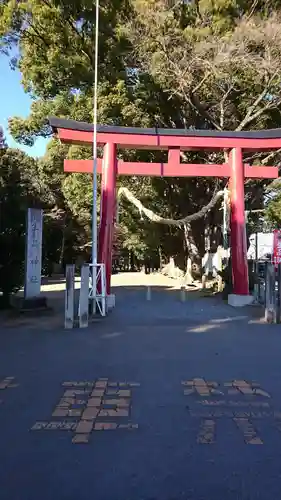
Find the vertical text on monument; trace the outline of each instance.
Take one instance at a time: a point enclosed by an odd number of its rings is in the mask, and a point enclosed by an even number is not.
[[[26,264],[25,287],[25,298],[32,298],[40,295],[41,281],[41,270],[42,248],[42,235],[43,215],[43,211],[40,209],[29,208],[27,215],[27,225],[26,248]]]

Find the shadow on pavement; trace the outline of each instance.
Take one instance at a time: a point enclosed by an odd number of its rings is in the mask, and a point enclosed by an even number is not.
[[[131,325],[140,323],[142,325],[157,324],[179,324],[188,322],[197,327],[197,332],[211,331],[215,328],[226,328],[229,321],[238,321],[240,317],[249,322],[254,321],[260,322],[264,312],[259,308],[248,307],[241,310],[230,307],[222,299],[220,294],[206,297],[204,292],[196,286],[189,286],[183,295],[178,282],[171,280],[169,286],[165,282],[165,278],[161,277],[163,284],[157,285],[152,282],[158,277],[152,274],[151,276],[141,276],[141,279],[146,279],[147,283],[135,284],[131,282],[124,285],[116,283],[112,287],[112,292],[116,297],[116,307],[107,318],[100,318],[103,324],[115,322],[117,324]],[[55,277],[42,279],[41,294],[47,298],[49,310],[17,314],[9,313],[0,313],[0,326],[5,327],[24,327],[48,329],[63,329],[64,321],[65,282],[64,276],[60,275]],[[80,280],[76,276],[75,283],[75,307],[78,311]],[[128,274],[130,281],[135,277]],[[191,325],[190,332],[195,331]],[[93,328],[90,324],[89,329]]]

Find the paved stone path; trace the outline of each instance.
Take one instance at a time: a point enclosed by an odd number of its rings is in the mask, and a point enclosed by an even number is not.
[[[199,298],[191,291],[185,304],[180,302],[178,289],[154,282],[151,301],[145,301],[145,276],[128,276],[124,287],[124,277],[114,277],[117,296],[117,308],[108,318],[96,320],[87,330],[65,331],[61,328],[2,328],[0,334],[0,500],[85,500],[90,498],[101,500],[270,500],[279,497],[281,482],[280,462],[281,448],[281,326],[258,324],[246,310],[235,310],[213,298]]]

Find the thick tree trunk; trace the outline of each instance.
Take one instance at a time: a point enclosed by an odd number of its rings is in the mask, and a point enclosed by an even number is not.
[[[187,253],[187,262],[186,271],[184,279],[185,284],[187,285],[191,285],[194,281],[192,271],[192,266],[194,261],[198,260],[199,251],[195,243],[190,224],[185,224],[184,227],[184,232],[185,242]]]

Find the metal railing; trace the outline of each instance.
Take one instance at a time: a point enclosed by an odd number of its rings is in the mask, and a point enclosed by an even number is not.
[[[89,296],[88,294],[89,299],[93,301],[93,311],[95,312],[97,308],[102,317],[106,315],[106,286],[105,269],[105,265],[102,263],[98,263],[96,264],[90,264],[89,267]]]
[[[89,305],[92,306],[90,309],[93,316],[97,311],[102,316],[106,316],[107,310],[106,284],[105,273],[105,268],[104,264],[84,264],[81,268],[81,283],[80,285],[78,311],[75,305],[75,265],[66,265],[66,277],[65,300],[65,328],[67,329],[72,328],[77,325],[81,328],[87,327],[89,322]]]

